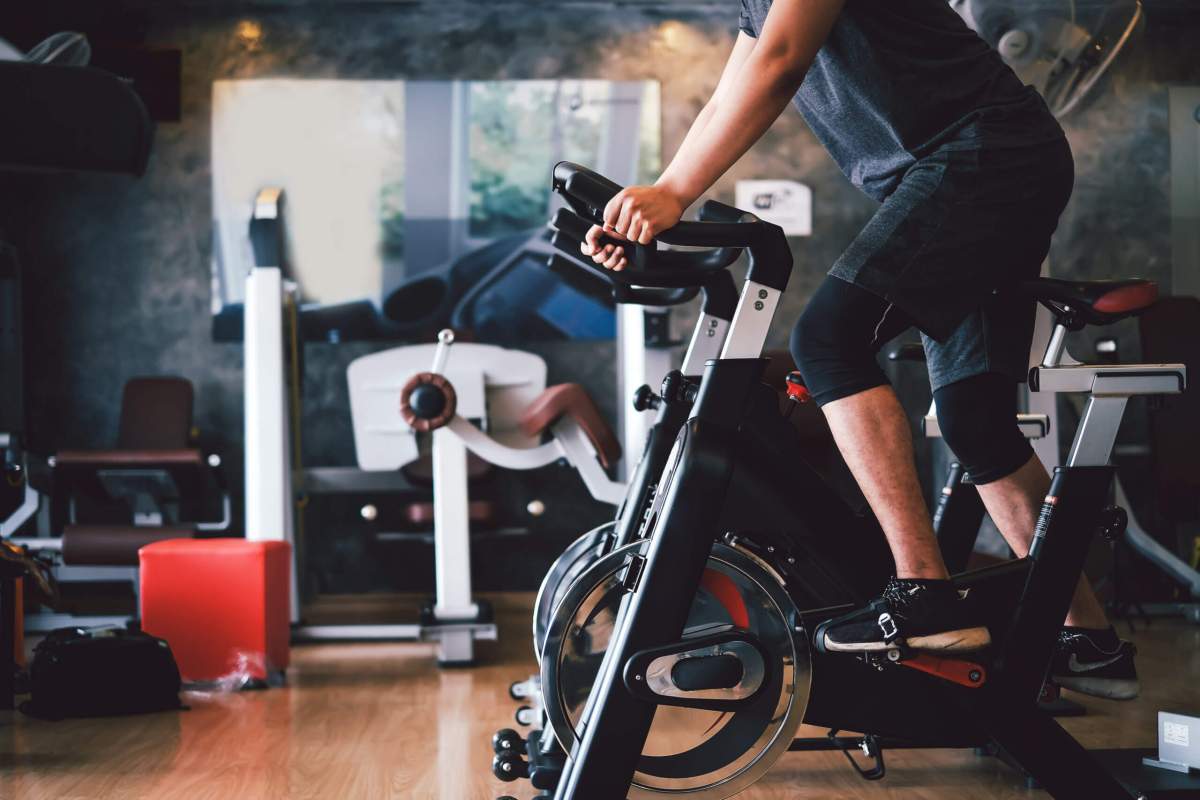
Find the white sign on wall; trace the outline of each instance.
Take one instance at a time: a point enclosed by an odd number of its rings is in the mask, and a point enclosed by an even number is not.
[[[780,226],[788,236],[808,236],[812,234],[812,191],[807,185],[791,180],[739,180],[736,184],[736,207],[752,212],[764,220]]]

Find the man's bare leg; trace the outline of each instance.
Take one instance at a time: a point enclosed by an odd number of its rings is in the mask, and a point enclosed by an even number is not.
[[[827,403],[822,406],[837,445],[881,525],[896,563],[896,581],[889,581],[881,596],[890,609],[882,614],[874,604],[822,624],[816,630],[817,645],[831,652],[878,652],[889,648],[896,636],[902,637],[912,649],[960,653],[979,649],[991,642],[989,633],[950,583],[918,480],[908,420],[891,387],[883,385]]]
[[[991,518],[1006,541],[1019,558],[1025,556],[1028,552],[1041,506],[1050,486],[1050,478],[1040,460],[1035,456],[1015,472],[1000,480],[977,486],[977,490]],[[1065,621],[1068,626],[1092,629],[1107,629],[1109,625],[1106,615],[1085,577],[1081,576]]]
[[[897,577],[939,580],[949,578],[933,529],[917,475],[909,422],[891,386],[880,386],[826,404],[823,409],[836,443],[859,486],[880,523],[896,562]]]

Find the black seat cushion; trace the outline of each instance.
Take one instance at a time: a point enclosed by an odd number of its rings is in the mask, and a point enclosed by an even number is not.
[[[1153,305],[1158,300],[1158,287],[1156,282],[1144,279],[1131,279],[1084,281],[1075,281],[1047,278],[1038,278],[1022,282],[1021,290],[1045,305],[1058,315],[1070,315],[1081,323],[1101,325],[1110,324],[1124,318],[1135,316]]]

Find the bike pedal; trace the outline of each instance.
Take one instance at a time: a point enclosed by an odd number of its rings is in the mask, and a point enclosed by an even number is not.
[[[901,644],[896,644],[882,651],[863,654],[859,657],[863,662],[879,671],[883,671],[887,666],[899,663],[914,656],[914,651]]]

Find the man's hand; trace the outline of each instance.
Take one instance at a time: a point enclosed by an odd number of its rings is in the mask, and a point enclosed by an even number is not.
[[[679,222],[685,206],[679,197],[661,186],[632,186],[623,190],[611,199],[604,209],[604,226],[593,225],[581,245],[582,253],[608,269],[619,271],[628,266],[624,248],[610,243],[602,246],[599,239],[604,236],[648,245],[655,236]]]

